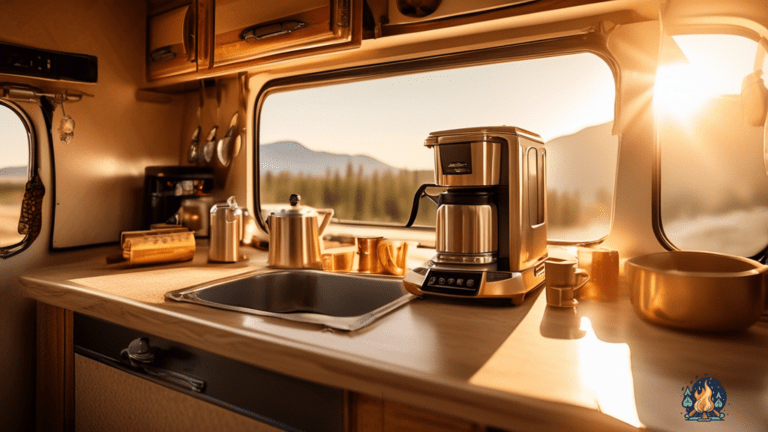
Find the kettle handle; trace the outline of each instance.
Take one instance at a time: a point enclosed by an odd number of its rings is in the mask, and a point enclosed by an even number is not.
[[[426,193],[426,189],[432,187],[445,187],[435,184],[422,184],[417,190],[414,197],[412,206],[412,210],[408,221],[404,227],[411,227],[415,221],[418,213],[419,204],[422,197],[426,196],[436,204],[437,204],[437,198],[433,196]]]
[[[318,236],[322,236],[324,231],[330,222],[334,214],[334,209],[315,209],[319,213],[324,213],[323,221],[320,224],[318,230]]]

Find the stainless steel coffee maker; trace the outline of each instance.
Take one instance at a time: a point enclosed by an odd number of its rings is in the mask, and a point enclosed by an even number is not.
[[[412,269],[404,278],[405,289],[417,295],[430,294],[455,297],[490,298],[510,298],[514,304],[522,304],[525,294],[545,282],[544,262],[547,257],[546,186],[546,148],[538,135],[516,127],[483,127],[432,132],[425,142],[425,146],[435,151],[435,183],[422,185],[416,193],[408,227],[415,221],[421,197],[427,196],[437,204],[436,227],[436,255],[422,266]]]

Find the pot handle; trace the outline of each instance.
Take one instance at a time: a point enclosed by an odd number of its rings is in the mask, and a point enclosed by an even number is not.
[[[330,222],[334,214],[334,209],[315,209],[319,213],[324,213],[323,221],[320,223],[318,231],[318,236],[322,236],[324,231]]]

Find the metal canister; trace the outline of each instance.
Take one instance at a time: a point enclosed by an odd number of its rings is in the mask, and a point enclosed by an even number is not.
[[[238,207],[234,195],[225,202],[213,205],[210,211],[210,236],[209,261],[226,262],[234,262],[238,261],[239,255],[239,246],[243,236],[243,211]]]

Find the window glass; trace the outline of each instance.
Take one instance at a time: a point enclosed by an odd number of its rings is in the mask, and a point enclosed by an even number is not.
[[[9,107],[0,102],[0,151],[2,155],[0,159],[0,247],[10,246],[18,243],[24,239],[24,235],[18,234],[18,227],[25,185],[27,180],[27,171],[29,160],[29,151],[30,145],[26,128],[21,118]]]
[[[676,35],[663,44],[663,58],[672,59],[658,69],[654,97],[654,108],[657,119],[661,156],[661,185],[660,204],[662,227],[667,238],[676,248],[688,250],[704,250],[748,256],[757,255],[768,243],[768,178],[763,160],[763,127],[748,126],[743,120],[740,96],[742,80],[752,72],[757,46],[756,42],[739,35]]]
[[[607,235],[610,228],[617,159],[618,137],[611,135],[614,110],[615,84],[612,72],[605,62],[593,54],[577,54],[417,73],[283,91],[277,89],[266,97],[262,107],[259,126],[261,193],[262,206],[286,202],[290,193],[301,193],[304,203],[319,207],[333,207],[339,219],[403,224],[407,221],[414,193],[421,184],[434,182],[434,154],[422,144],[431,131],[486,126],[517,126],[541,135],[547,147],[549,238],[570,241],[594,241]],[[435,206],[423,203],[416,224],[435,225]]]

